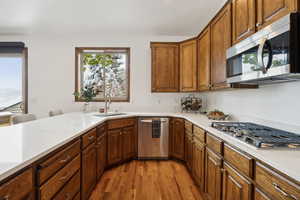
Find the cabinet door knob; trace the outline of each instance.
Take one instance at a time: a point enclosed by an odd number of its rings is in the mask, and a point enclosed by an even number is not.
[[[60,163],[64,163],[68,161],[70,159],[70,155],[67,155],[66,158],[59,161]]]
[[[89,136],[88,138],[89,140],[93,140],[94,138],[94,136]]]
[[[261,26],[262,24],[261,23],[257,23],[256,26],[257,27]]]

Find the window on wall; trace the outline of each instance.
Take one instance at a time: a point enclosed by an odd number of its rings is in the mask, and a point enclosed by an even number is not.
[[[130,87],[129,89],[130,78],[129,74],[130,64],[130,48],[75,48],[76,56],[75,72],[76,77],[75,92],[76,93],[75,98],[76,101],[86,101],[87,99],[90,101],[104,101],[104,97],[111,99],[111,101],[125,102],[129,102],[129,95]]]
[[[10,43],[2,42],[0,45],[0,112],[23,113],[27,113],[27,49],[23,47],[24,43]]]

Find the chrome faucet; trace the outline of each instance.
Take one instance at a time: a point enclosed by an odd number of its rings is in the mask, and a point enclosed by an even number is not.
[[[105,114],[107,114],[109,109],[110,109],[111,101],[111,94],[106,94],[104,95],[105,105]]]

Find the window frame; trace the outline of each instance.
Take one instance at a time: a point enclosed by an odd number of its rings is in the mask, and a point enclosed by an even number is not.
[[[79,78],[80,71],[79,70],[80,64],[79,60],[80,58],[80,54],[87,50],[92,50],[99,51],[103,50],[107,52],[110,50],[114,51],[115,50],[121,50],[126,51],[128,57],[127,58],[127,98],[125,99],[111,99],[111,102],[130,102],[130,89],[131,91],[130,84],[130,58],[131,56],[130,47],[75,47],[75,92],[79,92],[80,87]],[[105,102],[105,100],[103,99],[98,99],[100,98],[90,101],[93,102]],[[77,97],[75,97],[75,102],[85,102],[84,100]]]
[[[23,62],[22,63],[22,101],[23,105],[22,112],[23,114],[27,114],[28,112],[28,48],[26,47],[25,46],[21,53],[7,53],[9,54],[4,53],[0,55],[0,57],[6,57],[3,55],[13,56],[11,57],[16,57],[20,56],[21,57]]]

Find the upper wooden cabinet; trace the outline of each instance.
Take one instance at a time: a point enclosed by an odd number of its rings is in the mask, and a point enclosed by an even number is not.
[[[211,24],[211,80],[212,88],[215,89],[226,88],[229,86],[226,81],[226,50],[230,47],[231,43],[231,5],[227,4],[219,14],[214,19]]]
[[[257,22],[256,26],[258,30],[268,25],[287,14],[294,11],[297,11],[297,0],[257,0],[257,12],[256,10],[257,16]]]
[[[151,42],[152,60],[152,92],[177,92],[179,89],[179,47],[178,43],[157,43]]]
[[[235,43],[239,42],[240,40],[244,39],[250,35],[255,32],[255,0],[233,0],[232,3],[232,42]]]
[[[205,91],[210,89],[210,42],[210,27],[207,27],[201,34],[198,39],[197,41],[198,43],[198,74],[197,76],[198,80],[198,90],[201,91]]]
[[[196,39],[192,40],[186,41],[180,44],[180,91],[187,92],[196,91],[197,89],[197,44]]]

